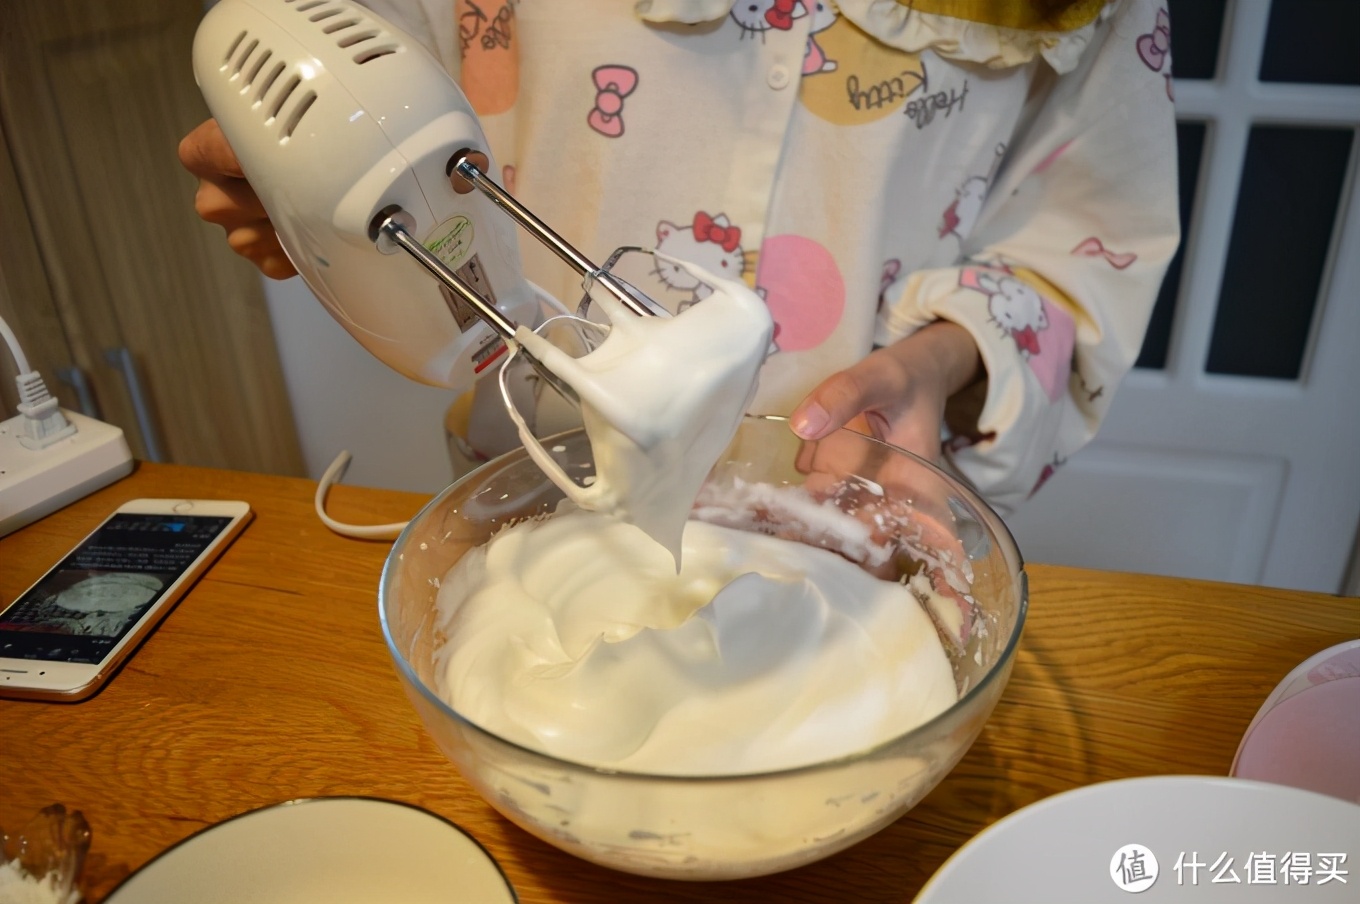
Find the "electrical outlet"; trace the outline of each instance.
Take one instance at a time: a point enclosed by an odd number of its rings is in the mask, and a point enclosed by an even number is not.
[[[132,456],[121,428],[63,409],[63,413],[77,428],[75,433],[39,450],[28,449],[19,441],[24,432],[22,414],[0,423],[0,537],[5,535],[129,474],[133,466]]]

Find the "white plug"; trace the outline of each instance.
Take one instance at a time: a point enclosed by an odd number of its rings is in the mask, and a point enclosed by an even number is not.
[[[20,444],[31,450],[40,450],[76,432],[76,426],[64,416],[55,398],[51,396],[41,376],[35,371],[16,376],[16,384],[21,398],[17,408],[23,417],[23,435],[19,437]]]
[[[7,534],[131,473],[133,460],[121,428],[72,412],[62,411],[37,372],[31,370],[19,342],[4,319],[0,317],[0,338],[8,345],[18,367],[19,415],[0,422],[0,537]]]

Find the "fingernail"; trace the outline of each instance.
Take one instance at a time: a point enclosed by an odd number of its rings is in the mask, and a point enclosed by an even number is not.
[[[817,438],[829,422],[830,418],[828,412],[817,403],[809,403],[799,410],[795,412],[791,419],[791,425],[793,432],[802,438],[807,439]]]

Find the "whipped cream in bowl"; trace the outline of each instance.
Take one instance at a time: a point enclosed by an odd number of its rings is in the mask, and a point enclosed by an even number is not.
[[[644,522],[588,508],[593,498],[555,485],[526,450],[511,452],[467,475],[435,498],[407,527],[387,560],[379,592],[383,630],[405,690],[432,736],[467,781],[499,812],[539,838],[590,861],[636,874],[692,880],[735,879],[791,869],[840,851],[897,820],[943,779],[972,744],[1006,684],[1024,619],[1027,586],[1019,553],[1000,519],[963,484],[910,454],[846,430],[815,444],[795,438],[783,419],[746,416],[704,480],[678,538],[657,543]],[[542,440],[539,453],[578,486],[592,486],[597,458],[586,430]]]

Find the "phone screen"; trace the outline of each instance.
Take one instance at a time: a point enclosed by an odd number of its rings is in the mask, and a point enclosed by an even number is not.
[[[101,662],[233,519],[223,516],[116,513],[0,615],[0,657],[78,663]]]

